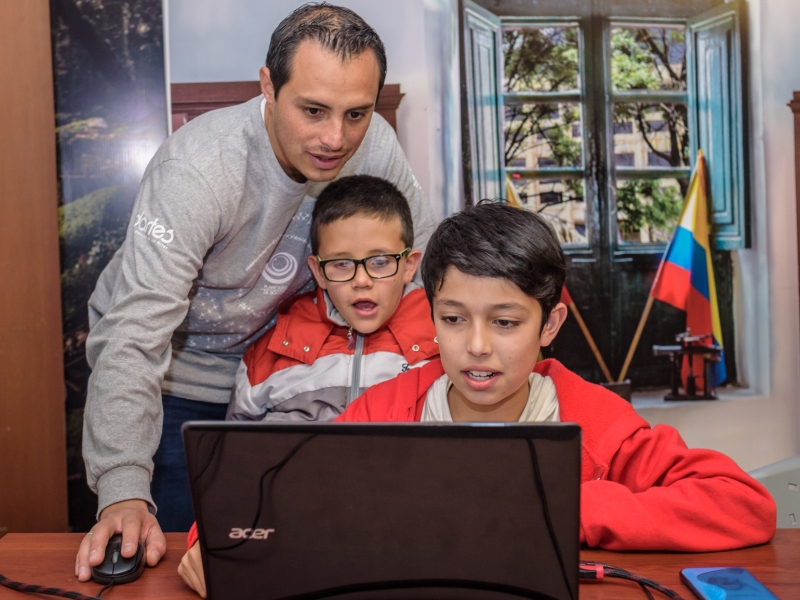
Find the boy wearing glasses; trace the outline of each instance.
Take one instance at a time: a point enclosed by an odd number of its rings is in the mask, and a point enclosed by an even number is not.
[[[406,199],[392,183],[371,175],[348,176],[330,184],[319,196],[312,213],[310,238],[312,254],[306,262],[318,285],[318,290],[298,296],[279,309],[276,325],[248,349],[239,366],[228,414],[228,420],[298,421],[331,421],[368,387],[423,364],[439,353],[425,292],[412,281],[421,257],[420,250],[412,250],[414,239],[412,216]]]

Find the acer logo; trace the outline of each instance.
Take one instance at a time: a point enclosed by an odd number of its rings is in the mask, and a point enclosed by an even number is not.
[[[265,540],[269,537],[269,534],[274,533],[275,529],[266,529],[258,528],[254,529],[248,528],[244,529],[240,528],[232,528],[228,538],[235,539],[242,539]]]
[[[174,229],[167,229],[162,225],[158,223],[159,219],[157,218],[149,222],[143,213],[136,215],[136,218],[134,228],[148,236],[165,244],[168,244],[172,242],[174,238]]]

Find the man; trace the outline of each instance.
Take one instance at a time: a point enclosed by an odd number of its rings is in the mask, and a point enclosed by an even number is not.
[[[192,521],[179,428],[183,420],[223,418],[237,366],[244,350],[270,326],[280,302],[313,284],[306,263],[311,207],[323,184],[341,175],[370,174],[390,180],[408,198],[413,218],[417,248],[424,248],[435,220],[388,123],[372,113],[386,74],[385,52],[379,37],[359,16],[347,9],[324,4],[303,6],[284,20],[272,35],[266,65],[260,72],[264,98],[204,115],[181,128],[162,145],[145,172],[125,242],[102,275],[90,302],[92,328],[86,348],[92,370],[85,413],[84,452],[89,484],[98,494],[99,521],[82,542],[76,560],[76,574],[81,581],[89,580],[91,567],[101,562],[107,540],[115,531],[123,534],[122,556],[132,556],[140,539],[146,546],[147,563],[155,566],[166,550],[165,539],[155,515],[156,506],[164,513],[164,530],[186,530]]]

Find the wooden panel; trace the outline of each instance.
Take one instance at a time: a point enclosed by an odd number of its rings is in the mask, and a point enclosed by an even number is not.
[[[694,132],[691,142],[693,158],[698,148],[704,151],[709,173],[709,189],[713,244],[719,251],[749,247],[749,198],[746,114],[746,94],[744,82],[742,49],[742,3],[730,2],[724,6],[689,20],[689,57],[688,82],[690,101],[690,131]]]
[[[500,89],[500,73],[502,62],[500,55],[500,20],[472,2],[466,1],[464,5],[463,55],[466,78],[466,100],[469,131],[470,163],[464,169],[471,172],[472,203],[484,199],[505,198],[502,131],[500,116],[502,112],[502,97]]]
[[[260,81],[243,81],[239,82],[178,83],[171,84],[172,112],[172,132],[199,115],[214,109],[227,107],[243,103],[261,94]],[[396,131],[396,111],[405,94],[401,93],[399,84],[386,84],[381,91],[376,106],[376,111],[384,117]]]
[[[3,132],[0,142],[0,334],[0,529],[7,527],[10,532],[65,531],[67,527],[64,390],[61,339],[61,315],[57,217],[56,162],[49,12],[48,0],[0,1],[0,104],[3,108]]]

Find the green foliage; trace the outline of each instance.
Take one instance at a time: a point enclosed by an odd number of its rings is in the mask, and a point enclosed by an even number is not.
[[[619,90],[652,89],[659,89],[659,82],[653,69],[649,54],[637,43],[631,30],[617,28],[613,30],[612,39],[612,65],[611,74],[613,88]]]
[[[630,237],[642,230],[647,229],[653,234],[659,231],[663,233],[670,232],[674,229],[681,211],[682,201],[680,193],[675,187],[669,186],[660,187],[658,180],[632,180],[624,183],[617,189],[617,210],[625,216],[618,221],[620,229],[624,237]],[[657,236],[651,234],[651,239]]]
[[[639,90],[686,90],[685,45],[685,33],[683,29],[665,28],[634,29],[614,28],[612,34],[611,76],[613,88],[620,91]],[[638,103],[620,103],[614,105],[614,123],[634,122],[651,152],[660,157],[671,166],[689,166],[688,114],[685,105],[664,103],[650,104]],[[655,142],[655,136],[649,125],[649,117],[663,122],[665,126],[663,131],[669,135],[669,149],[659,148]],[[678,64],[671,64],[680,57]]]
[[[131,203],[135,193],[131,189],[121,186],[112,186],[97,190],[68,204],[61,206],[58,211],[62,261],[62,285],[63,311],[65,324],[70,323],[74,318],[83,321],[87,301],[101,272],[125,238]]]
[[[106,208],[120,190],[120,186],[113,186],[99,189],[66,205],[62,205],[58,210],[59,232],[62,242],[71,246],[80,245],[80,240],[93,238],[99,231],[105,212]]]
[[[573,28],[545,28],[507,30],[503,32],[505,91],[560,91],[579,89],[579,66],[577,30]],[[573,166],[579,163],[581,155],[581,143],[570,136],[572,123],[579,122],[579,111],[569,106],[559,111],[558,105],[531,104],[506,107],[506,132],[505,159],[507,163],[529,150],[532,139],[537,134],[543,137],[550,148],[553,159],[558,166]],[[575,186],[582,187],[576,181]]]
[[[506,91],[558,91],[578,89],[579,62],[577,32],[576,28],[532,28],[530,29],[506,30],[503,34],[503,46],[505,62]]]
[[[611,78],[614,89],[621,90],[651,90],[686,89],[685,56],[679,65],[670,64],[674,57],[676,47],[685,43],[685,32],[681,29],[662,28],[640,29],[614,28],[612,34]]]

